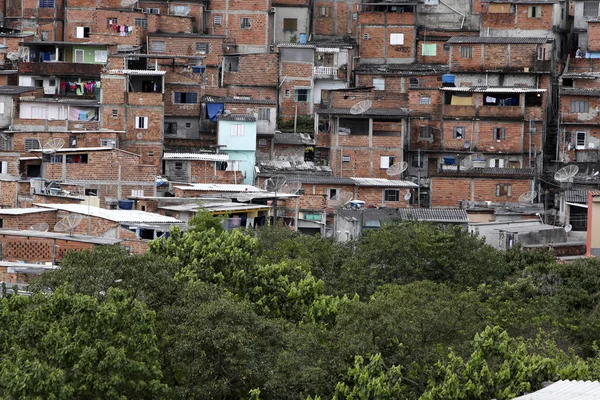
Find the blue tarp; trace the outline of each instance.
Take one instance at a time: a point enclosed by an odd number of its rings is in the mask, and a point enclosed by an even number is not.
[[[216,122],[217,122],[217,115],[222,114],[224,108],[224,104],[222,103],[207,103],[207,111],[208,117],[211,121]]]

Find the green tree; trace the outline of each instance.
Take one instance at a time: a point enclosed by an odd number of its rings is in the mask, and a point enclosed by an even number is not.
[[[39,293],[31,297],[11,296],[0,301],[0,351],[2,355],[0,366],[0,392],[5,399],[72,399],[76,398],[97,399],[149,399],[165,397],[167,387],[161,383],[162,374],[158,360],[159,352],[154,327],[154,314],[138,301],[133,301],[121,290],[109,289],[103,302],[94,297],[78,294],[70,294],[60,289],[50,296]]]

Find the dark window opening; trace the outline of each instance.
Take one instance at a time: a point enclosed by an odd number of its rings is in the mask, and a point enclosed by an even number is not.
[[[519,106],[519,95],[499,94],[486,94],[484,97],[484,105],[489,106]]]
[[[400,190],[398,189],[386,189],[384,192],[384,201],[387,202],[398,202],[400,199]]]
[[[543,105],[543,97],[541,93],[529,93],[525,94],[525,106],[528,107],[539,107]]]
[[[177,132],[177,123],[175,122],[165,122],[164,125],[164,133],[167,134],[176,134]]]
[[[67,164],[87,164],[88,162],[88,154],[76,154],[72,155],[68,155],[66,156],[66,160]]]
[[[88,196],[98,196],[98,189],[85,189],[85,195]]]

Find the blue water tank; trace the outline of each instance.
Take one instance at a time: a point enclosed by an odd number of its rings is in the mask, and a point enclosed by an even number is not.
[[[456,161],[457,160],[453,157],[443,157],[444,163],[444,165],[455,165]]]
[[[306,44],[307,42],[307,37],[306,33],[300,33],[299,38],[299,43],[302,44]]]
[[[455,83],[455,75],[451,74],[444,74],[442,77],[442,82],[445,83]]]
[[[126,210],[131,210],[133,209],[134,201],[132,200],[119,200],[118,203],[119,209]]]

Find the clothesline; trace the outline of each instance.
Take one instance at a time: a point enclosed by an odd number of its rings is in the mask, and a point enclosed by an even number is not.
[[[81,82],[66,82],[64,81],[60,83],[60,92],[63,93],[75,92],[79,96],[86,94],[95,94],[95,90],[100,87],[100,82],[95,81]]]

